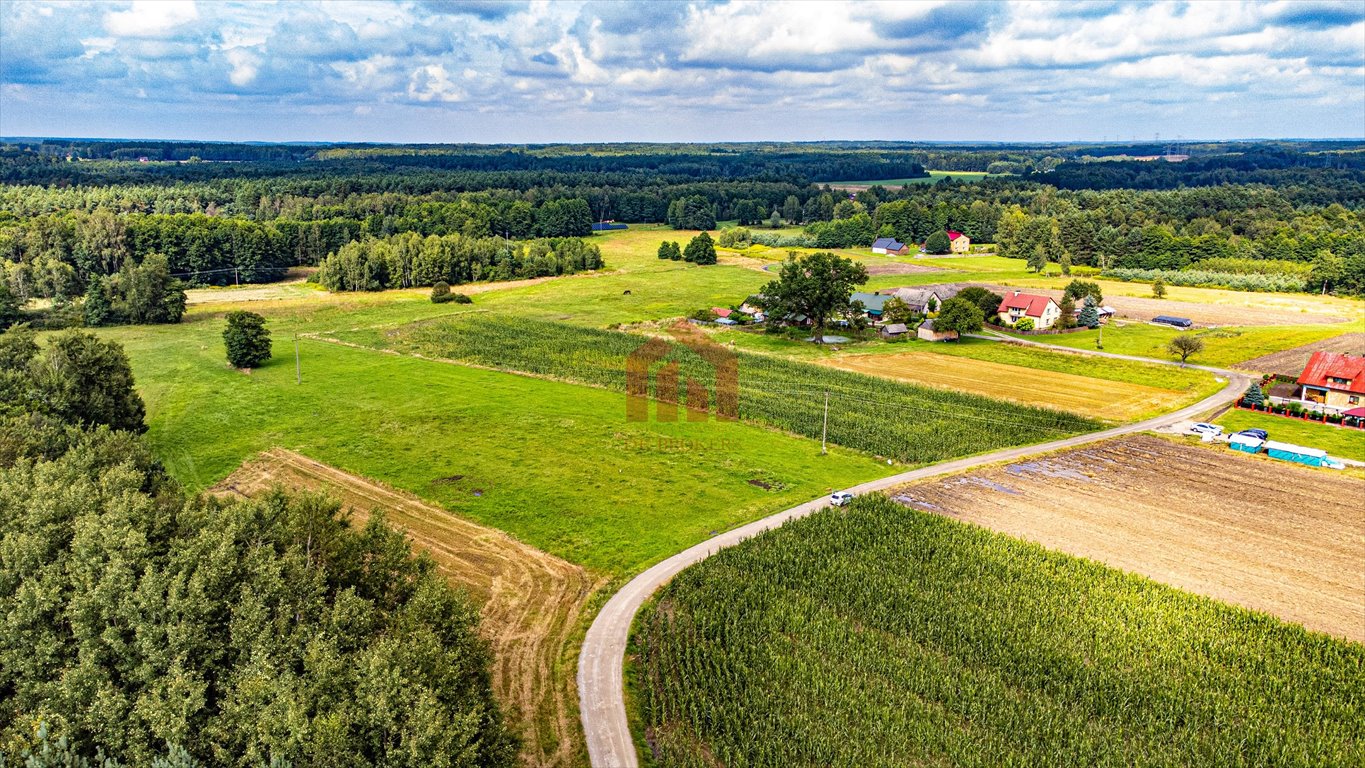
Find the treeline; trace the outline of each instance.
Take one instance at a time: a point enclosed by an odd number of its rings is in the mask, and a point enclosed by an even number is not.
[[[477,633],[478,611],[450,589],[428,559],[413,557],[408,540],[376,515],[361,529],[353,528],[336,502],[314,494],[231,501],[184,495],[141,441],[145,412],[123,350],[83,330],[52,336],[43,347],[23,328],[0,335],[0,511],[0,622],[0,747],[5,765],[156,765],[169,755],[177,766],[305,765],[390,766],[512,766],[516,748],[491,694],[489,648]]]
[[[417,203],[404,208],[401,215],[374,215],[364,219],[330,218],[307,221],[281,219],[265,222],[200,214],[139,214],[117,215],[106,210],[42,215],[0,226],[0,269],[12,292],[22,297],[47,297],[63,300],[84,292],[96,278],[115,274],[127,264],[138,264],[150,253],[165,254],[172,274],[190,284],[226,285],[241,282],[266,282],[283,278],[291,266],[317,264],[326,255],[359,238],[409,232],[432,236],[457,233],[476,238],[504,234],[511,237],[577,237],[591,234],[591,215],[582,199],[550,200],[537,207],[519,200],[496,206],[465,201],[450,203]]]
[[[424,286],[556,276],[594,270],[603,266],[600,250],[597,245],[575,238],[553,238],[514,243],[498,238],[474,238],[457,234],[422,237],[414,232],[385,238],[368,238],[348,244],[323,261],[315,279],[330,291],[366,291]]]

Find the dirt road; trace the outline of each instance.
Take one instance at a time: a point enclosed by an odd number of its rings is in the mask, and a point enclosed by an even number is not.
[[[495,694],[523,741],[521,764],[529,766],[569,766],[581,759],[573,719],[574,681],[561,670],[565,650],[589,596],[602,585],[580,567],[512,539],[504,533],[455,516],[421,500],[278,447],[259,455],[209,491],[221,495],[255,496],[278,485],[291,490],[326,491],[352,510],[352,523],[363,526],[375,509],[382,510],[390,524],[406,531],[416,545],[430,553],[442,575],[481,605],[481,629],[493,648],[493,685]]]
[[[597,768],[635,768],[639,763],[637,750],[631,735],[624,697],[624,662],[631,624],[640,607],[654,592],[682,570],[728,547],[826,506],[827,500],[823,497],[720,534],[664,560],[632,579],[604,605],[587,633],[580,652],[578,674],[580,709],[591,764]],[[917,481],[979,467],[1078,446],[1198,418],[1239,398],[1251,381],[1245,374],[1193,365],[1228,379],[1223,390],[1193,405],[1153,419],[1038,445],[1007,449],[980,456],[959,459],[882,478],[848,489],[856,494],[875,492]],[[1174,362],[1099,352],[1085,352],[1101,356],[1167,365]]]

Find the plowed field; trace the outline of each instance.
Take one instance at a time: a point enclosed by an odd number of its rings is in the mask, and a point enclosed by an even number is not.
[[[576,688],[572,672],[560,669],[568,642],[590,594],[599,586],[584,569],[523,544],[501,532],[461,519],[415,498],[277,447],[256,457],[210,491],[217,494],[251,496],[265,492],[277,484],[285,488],[327,491],[352,510],[354,524],[363,525],[375,509],[383,510],[389,523],[406,531],[416,545],[430,553],[449,582],[463,588],[482,605],[481,625],[494,650],[493,688],[523,737],[522,763],[534,766],[569,765],[578,762],[581,742],[576,711]]]
[[[900,354],[854,355],[824,359],[822,363],[850,371],[1009,400],[1029,405],[1043,406],[1110,421],[1129,421],[1152,412],[1172,409],[1188,397],[1188,393],[1135,384],[1103,380],[1072,374],[925,352],[909,352]]]
[[[1348,333],[1342,335],[1287,350],[1258,357],[1236,364],[1238,368],[1268,374],[1280,374],[1297,377],[1301,374],[1312,354],[1317,351],[1328,351],[1356,355],[1365,354],[1365,333]]]
[[[1178,587],[1271,614],[1319,631],[1365,643],[1365,480],[1148,436],[1132,436],[1073,451],[900,488],[888,493],[904,505],[975,523],[1061,551],[1093,559]]]

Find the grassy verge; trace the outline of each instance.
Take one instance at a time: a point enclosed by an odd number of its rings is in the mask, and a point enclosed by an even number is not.
[[[1329,324],[1325,325],[1251,326],[1196,330],[1192,332],[1205,343],[1204,351],[1191,357],[1190,363],[1226,367],[1266,354],[1296,347],[1356,330],[1353,324]],[[1169,341],[1181,332],[1174,329],[1139,323],[1108,325],[1100,331],[1089,331],[1028,338],[1035,341],[1072,348],[1095,349],[1097,336],[1102,333],[1103,351],[1162,359],[1176,359],[1165,349]]]
[[[874,495],[846,510],[825,510],[717,554],[677,576],[643,612],[634,631],[640,711],[661,765],[727,764],[814,765],[948,764],[955,765],[1141,765],[1358,764],[1365,759],[1365,716],[1360,698],[1365,648],[1119,571],[942,517],[914,511]]]
[[[1230,433],[1255,428],[1264,430],[1269,433],[1270,439],[1326,450],[1330,456],[1365,461],[1365,430],[1343,427],[1261,412],[1233,409],[1215,421]]]

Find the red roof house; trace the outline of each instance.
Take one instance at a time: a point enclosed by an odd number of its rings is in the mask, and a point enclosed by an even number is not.
[[[1007,293],[997,311],[1002,325],[1013,326],[1026,317],[1033,320],[1034,328],[1039,330],[1050,328],[1060,316],[1060,307],[1048,296],[1030,294],[1015,291]]]
[[[971,241],[964,233],[953,230],[947,230],[946,233],[951,245],[952,252],[957,253],[966,253],[970,249]]]
[[[1318,351],[1313,354],[1297,382],[1300,386],[1301,400],[1343,409],[1358,406],[1365,402],[1365,357],[1353,356],[1334,352]]]
[[[731,315],[733,310],[727,308],[717,307],[713,307],[712,310],[718,317],[723,318],[727,318]]]

